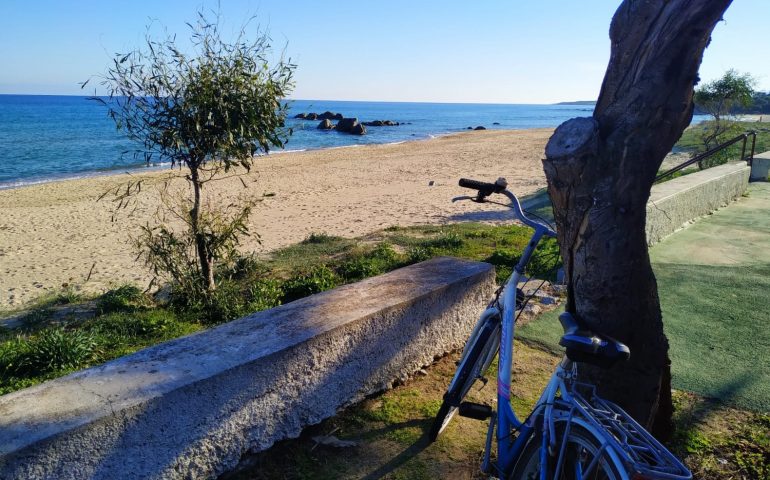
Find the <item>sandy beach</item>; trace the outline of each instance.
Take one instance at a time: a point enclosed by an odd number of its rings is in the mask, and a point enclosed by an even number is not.
[[[456,185],[460,176],[489,180],[505,175],[515,193],[524,196],[546,185],[541,160],[551,129],[466,132],[424,141],[278,154],[258,158],[252,172],[240,178],[230,178],[212,183],[206,195],[208,200],[223,207],[241,196],[261,200],[250,218],[250,231],[260,234],[245,239],[242,250],[262,253],[303,240],[312,232],[354,237],[395,225],[431,224],[488,218],[481,213],[491,208],[467,202],[451,204],[451,197],[468,192]],[[56,291],[66,283],[86,292],[99,292],[127,281],[145,287],[151,277],[130,244],[139,227],[152,221],[160,200],[159,188],[151,183],[182,172],[166,170],[56,182],[0,191],[0,309],[17,308],[49,291]],[[132,179],[143,178],[145,185],[132,207],[122,210],[112,222],[114,205],[109,196],[97,202],[99,195]],[[175,179],[175,188],[187,188],[185,180]]]

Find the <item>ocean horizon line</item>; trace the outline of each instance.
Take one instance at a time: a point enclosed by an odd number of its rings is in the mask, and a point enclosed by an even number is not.
[[[410,104],[433,105],[478,105],[501,106],[556,106],[560,105],[571,106],[584,106],[596,101],[575,101],[537,102],[477,102],[422,100],[418,101],[414,100],[366,100],[332,99],[294,98],[290,98],[285,101],[296,102],[325,102],[348,103],[369,103],[392,104]],[[110,95],[91,95],[58,93],[0,93],[0,96],[52,97],[89,98],[93,97],[106,98]]]

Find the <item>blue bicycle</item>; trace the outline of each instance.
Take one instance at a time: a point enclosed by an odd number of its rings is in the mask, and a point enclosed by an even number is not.
[[[693,478],[688,469],[640,425],[618,406],[598,396],[594,385],[579,381],[578,368],[580,363],[609,367],[630,357],[629,348],[620,342],[584,328],[578,319],[566,311],[559,318],[565,333],[559,342],[567,351],[532,411],[524,421],[520,421],[511,408],[510,395],[515,315],[524,305],[523,293],[516,288],[538,244],[545,237],[555,237],[556,233],[552,228],[525,215],[516,196],[507,190],[507,184],[503,178],[492,184],[461,178],[459,186],[476,190],[478,194],[454,199],[487,202],[490,195],[501,194],[507,197],[517,219],[534,229],[531,239],[508,280],[481,316],[464,348],[457,370],[446,392],[429,434],[433,442],[445,429],[455,414],[480,420],[490,419],[481,471],[499,478],[519,480],[576,479],[638,480],[651,479],[684,480]],[[497,412],[490,406],[463,401],[473,384],[484,375],[499,350],[497,381]],[[496,432],[497,458],[491,459],[491,445]]]

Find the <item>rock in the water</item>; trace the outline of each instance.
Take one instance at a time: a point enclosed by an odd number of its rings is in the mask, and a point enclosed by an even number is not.
[[[318,116],[318,119],[324,120],[326,119],[330,120],[335,119],[336,115],[339,115],[329,111],[326,111]]]
[[[296,115],[293,117],[296,119],[306,119],[306,114],[304,113],[300,113]]]
[[[485,130],[487,129],[483,126],[478,126],[473,130]]]
[[[473,127],[469,126],[468,125],[467,130],[473,130]]]
[[[373,120],[375,121],[363,122],[362,123],[363,125],[368,126],[373,126],[377,127],[384,126],[396,126],[400,125],[399,122],[395,122],[390,120]]]
[[[305,119],[310,120],[317,120],[318,118],[318,114],[314,113],[307,113],[305,117]]]
[[[498,122],[493,122],[493,125],[500,125],[500,123]]]
[[[362,135],[366,134],[366,128],[363,124],[357,123],[358,124],[354,125],[350,132],[351,134]]]
[[[344,118],[339,120],[335,128],[341,132],[359,134],[363,134],[367,132],[364,126],[360,124],[357,118]],[[361,128],[357,128],[358,125]]]
[[[324,120],[320,122],[317,128],[320,129],[325,130],[329,130],[334,128],[334,126],[330,119],[324,119]]]

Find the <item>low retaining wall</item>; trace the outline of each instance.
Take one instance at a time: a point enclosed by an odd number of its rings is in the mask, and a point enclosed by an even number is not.
[[[752,161],[750,181],[770,181],[770,152],[765,152],[760,154],[755,155]]]
[[[748,186],[750,168],[743,162],[726,164],[684,176],[653,186],[647,208],[646,232],[648,245],[653,245],[694,219],[712,212],[734,200],[745,192]]]
[[[0,479],[23,479],[211,478],[235,466],[244,453],[264,450],[278,440],[298,436],[302,428],[334,415],[339,409],[390,386],[432,362],[434,358],[462,345],[481,309],[495,289],[492,265],[446,258],[439,258],[317,295],[225,324],[213,329],[152,347],[94,368],[0,397]]]

